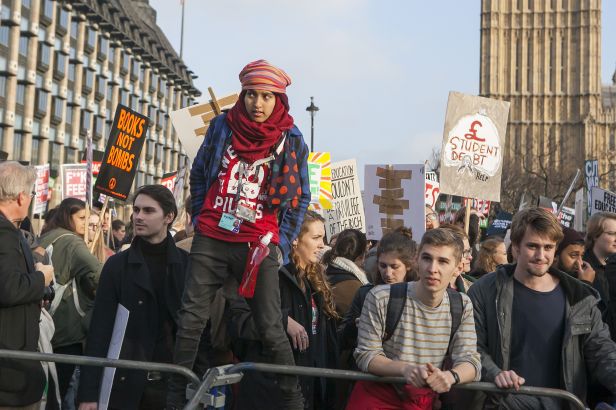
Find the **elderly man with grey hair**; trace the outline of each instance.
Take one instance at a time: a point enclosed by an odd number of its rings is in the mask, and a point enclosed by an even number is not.
[[[28,210],[34,195],[33,190],[36,174],[33,168],[24,166],[14,161],[0,162],[0,349],[36,351],[39,337],[39,321],[44,290],[53,280],[53,267],[35,262],[29,246],[19,228],[19,224],[28,214]],[[39,409],[46,381],[41,362],[6,359],[0,359],[0,408]]]

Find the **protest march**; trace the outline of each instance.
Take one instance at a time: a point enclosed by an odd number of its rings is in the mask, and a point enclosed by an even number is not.
[[[117,103],[103,149],[97,150],[88,131],[80,163],[62,163],[57,180],[50,184],[50,163],[32,166],[8,159],[0,164],[0,409],[175,409],[201,407],[240,409],[552,409],[583,408],[605,410],[616,409],[616,194],[591,157],[562,191],[549,198],[529,188],[517,196],[515,206],[504,202],[504,154],[512,102],[451,91],[443,111],[444,130],[433,162],[370,163],[311,149],[289,111],[292,74],[266,60],[255,60],[239,68],[238,93],[218,99],[210,89],[210,101],[168,113],[189,160],[151,183],[137,184],[136,174],[146,141],[155,130],[156,120],[133,106]],[[2,354],[3,350],[44,353],[69,360],[42,361]],[[132,361],[137,365],[112,367],[91,358]],[[115,210],[121,205],[130,211],[121,217]],[[241,371],[224,373],[249,362]]]

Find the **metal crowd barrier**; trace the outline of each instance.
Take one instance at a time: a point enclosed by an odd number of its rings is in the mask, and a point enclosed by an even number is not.
[[[17,359],[75,364],[80,365],[121,368],[172,373],[176,373],[191,381],[188,390],[191,398],[183,410],[197,409],[201,405],[211,406],[217,408],[223,407],[225,403],[225,396],[218,391],[218,387],[238,383],[243,376],[243,372],[252,371],[299,376],[320,377],[390,383],[405,383],[404,377],[380,377],[362,372],[297,366],[289,366],[247,362],[217,367],[209,369],[202,381],[190,370],[181,366],[170,364],[100,358],[93,357],[18,351],[0,349],[0,358]],[[573,405],[572,409],[581,410],[587,409],[583,403],[574,395],[566,391],[556,389],[521,386],[519,390],[507,389],[501,389],[492,383],[477,382],[453,386],[457,389],[471,390],[502,394],[518,394],[550,397],[564,400]]]

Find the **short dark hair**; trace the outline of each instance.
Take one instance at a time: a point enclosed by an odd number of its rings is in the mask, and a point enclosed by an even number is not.
[[[122,220],[117,219],[112,221],[112,229],[113,231],[117,231],[123,227],[127,226],[126,225]]]
[[[336,257],[342,257],[354,261],[366,253],[367,245],[366,235],[362,232],[356,229],[346,229],[339,233],[338,237],[335,244],[331,250],[327,252],[323,258],[323,263],[326,265],[330,264]]]
[[[446,246],[452,248],[456,264],[460,262],[464,251],[464,247],[463,240],[460,234],[453,231],[453,230],[445,228],[436,228],[426,232],[423,236],[419,246],[419,253],[425,245],[437,246],[438,247]]]
[[[394,254],[396,258],[400,260],[408,270],[405,276],[404,281],[408,282],[417,280],[417,266],[416,262],[417,248],[417,244],[412,238],[412,230],[405,227],[400,227],[385,234],[379,242],[377,248],[377,266],[381,255],[388,253]],[[376,278],[376,284],[384,283],[380,273]]]
[[[173,214],[173,218],[167,227],[170,227],[177,216],[178,212],[175,198],[169,189],[162,185],[152,184],[154,185],[144,185],[138,188],[133,197],[132,204],[134,205],[136,198],[141,194],[148,196],[156,201],[162,209],[164,215]]]
[[[529,226],[540,235],[545,236],[554,241],[558,245],[564,236],[562,228],[554,214],[542,208],[529,208],[520,211],[515,214],[512,221],[511,230],[511,241],[513,245],[519,246]]]

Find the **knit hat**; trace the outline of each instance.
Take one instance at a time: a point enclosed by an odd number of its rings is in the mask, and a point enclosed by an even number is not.
[[[265,60],[257,60],[246,65],[239,74],[239,78],[242,86],[242,90],[260,90],[283,94],[286,92],[286,87],[291,84],[291,79],[283,70],[272,65]]]
[[[564,236],[557,249],[556,255],[559,255],[564,249],[570,245],[575,244],[584,245],[584,237],[580,233],[573,229],[566,227],[562,228]]]

